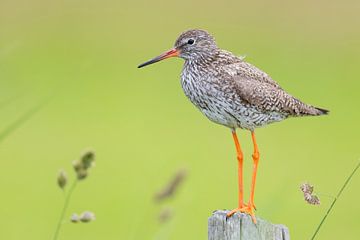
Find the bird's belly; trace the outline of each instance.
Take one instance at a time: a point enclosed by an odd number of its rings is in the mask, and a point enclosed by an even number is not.
[[[238,97],[232,97],[217,88],[217,86],[210,83],[206,83],[198,81],[192,81],[188,79],[182,79],[182,87],[185,94],[190,100],[207,118],[216,123],[232,128],[241,128],[251,130],[268,124],[274,122],[283,120],[286,117],[276,112],[263,112],[249,105]]]
[[[185,94],[194,105],[210,120],[216,123],[232,128],[241,128],[250,130],[254,130],[255,128],[263,126],[273,122],[280,121],[287,117],[275,112],[262,112],[253,107],[249,106],[237,98],[236,100],[227,98],[220,92],[214,92],[196,89],[189,89],[184,86],[183,87]]]
[[[182,82],[182,87],[185,94],[194,105],[210,120],[214,122],[228,127],[235,128],[239,127],[238,120],[231,115],[232,109],[231,103],[225,99],[225,97],[222,92],[218,91],[210,84],[205,85],[198,82],[192,81],[184,81],[184,78]]]
[[[227,106],[225,106],[222,104],[207,104],[207,107],[203,108],[202,107],[198,107],[203,114],[210,120],[218,124],[233,128],[240,127],[237,125],[239,125],[238,121],[234,117],[229,114],[229,110]]]
[[[247,106],[240,103],[235,104],[222,104],[214,106],[208,104],[208,108],[199,108],[202,113],[206,116],[212,121],[219,124],[232,128],[240,128],[250,130],[252,131],[256,128],[275,122],[282,120],[287,117],[275,112],[271,112],[263,113],[252,107]]]

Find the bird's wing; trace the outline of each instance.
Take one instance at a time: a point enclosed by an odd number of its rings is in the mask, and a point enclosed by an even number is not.
[[[275,111],[282,112],[286,113],[292,109],[287,109],[286,104],[286,100],[290,96],[278,88],[268,83],[264,82],[259,82],[256,80],[249,78],[240,77],[236,76],[233,79],[235,85],[235,89],[240,98],[248,103],[253,106],[263,111]]]
[[[320,114],[319,110],[311,106],[306,104],[295,98],[286,92],[277,85],[272,84],[274,83],[264,81],[262,83],[256,79],[247,77],[235,76],[233,79],[235,90],[241,99],[262,111],[270,112],[274,111],[286,114],[287,115],[299,116],[302,115],[316,115]]]
[[[324,113],[322,110],[306,104],[295,98],[283,90],[278,83],[274,81],[271,77],[251,64],[239,59],[240,60],[229,64],[223,65],[222,73],[228,76],[227,78],[233,85],[237,94],[240,98],[261,111],[268,112],[274,111],[288,115],[296,116],[307,115],[320,115]]]
[[[280,85],[275,81],[267,74],[259,69],[253,65],[244,61],[240,61],[224,66],[224,71],[235,77],[251,79],[254,81],[261,83],[264,83],[274,87],[275,88],[281,89]]]

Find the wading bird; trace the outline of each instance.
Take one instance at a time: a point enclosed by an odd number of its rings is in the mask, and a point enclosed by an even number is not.
[[[230,128],[237,152],[238,168],[238,207],[228,213],[226,217],[230,217],[237,211],[249,214],[256,223],[255,212],[254,195],[257,170],[260,155],[255,137],[254,129],[271,123],[281,121],[290,117],[307,116],[315,116],[327,114],[328,110],[319,108],[303,103],[286,92],[268,75],[259,69],[231,53],[218,47],[214,39],[207,31],[195,29],[183,32],[175,42],[174,48],[138,66],[138,68],[172,57],[179,57],[185,60],[181,76],[181,84],[185,94],[196,107],[208,118],[212,121]],[[253,162],[253,171],[249,202],[245,204],[243,198],[243,154],[236,133],[237,128],[250,130],[254,149],[252,156]]]

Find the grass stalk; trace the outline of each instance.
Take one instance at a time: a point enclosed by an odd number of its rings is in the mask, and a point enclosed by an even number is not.
[[[328,209],[326,213],[322,219],[316,230],[311,238],[311,240],[314,240],[323,224],[327,218],[329,214],[332,210],[335,204],[350,181],[353,176],[360,166],[360,161],[355,168],[354,168],[352,172],[348,177],[344,183],[342,187],[334,199],[332,203]]]
[[[64,203],[59,220],[58,219],[57,227],[56,227],[54,235],[53,240],[57,240],[59,235],[60,230],[62,225],[62,222],[66,213],[67,209],[69,205],[70,200],[73,192],[76,187],[78,181],[76,178],[72,184],[69,189],[67,193],[66,194]]]
[[[0,133],[0,142],[1,142],[14,131],[18,128],[24,123],[28,120],[34,115],[49,101],[49,97],[48,97],[34,107],[29,110],[25,113],[19,118],[8,126],[1,132]]]

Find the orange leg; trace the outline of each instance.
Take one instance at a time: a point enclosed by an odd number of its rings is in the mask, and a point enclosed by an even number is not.
[[[228,217],[232,216],[235,212],[241,212],[249,214],[252,218],[253,221],[256,225],[256,220],[254,212],[255,208],[254,201],[254,194],[256,178],[258,162],[259,160],[259,152],[255,137],[255,133],[253,131],[252,134],[252,139],[254,147],[254,152],[252,156],[253,160],[253,171],[251,187],[250,198],[249,202],[246,206],[243,202],[242,197],[240,202],[240,189],[241,191],[241,197],[243,196],[242,177],[242,160],[241,163],[241,168],[239,163],[239,207],[231,211],[227,214],[227,218]],[[233,131],[233,135],[236,147],[238,143],[235,131]],[[240,169],[241,171],[241,176],[240,173]]]
[[[231,211],[227,214],[227,217],[231,217],[234,213],[238,211],[242,211],[242,209],[246,208],[246,205],[244,204],[243,195],[243,155],[238,138],[235,129],[233,129],[232,132],[233,139],[235,144],[237,154],[238,168],[238,208],[235,209]]]
[[[244,207],[243,194],[243,155],[238,138],[235,130],[233,130],[232,133],[233,138],[235,145],[237,154],[238,168],[238,204],[239,208],[240,208]]]
[[[253,160],[253,172],[252,179],[250,196],[249,205],[255,208],[254,199],[255,185],[256,181],[257,169],[260,156],[258,148],[256,141],[255,134],[253,130],[252,132],[251,132],[254,149],[254,151],[252,156]]]

